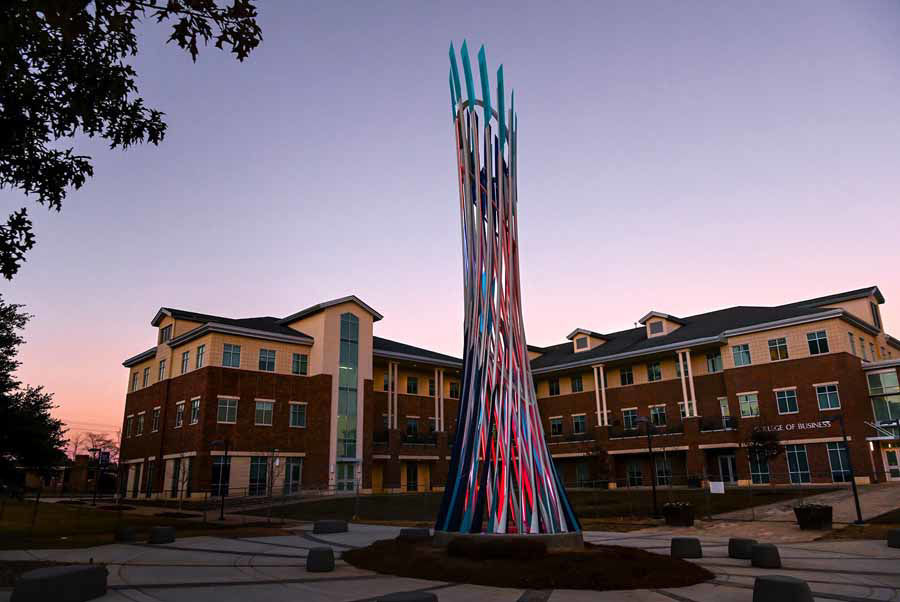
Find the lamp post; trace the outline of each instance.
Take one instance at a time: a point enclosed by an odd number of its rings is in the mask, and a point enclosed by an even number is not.
[[[224,450],[222,466],[220,468],[219,477],[218,492],[220,496],[220,514],[219,521],[225,521],[225,497],[223,485],[223,475],[224,471],[228,465],[228,451],[229,443],[227,439],[209,441],[211,446],[215,446],[222,445]]]
[[[99,472],[99,456],[100,448],[92,447],[88,451],[93,455],[95,463],[95,471],[94,488],[92,502],[92,506],[96,506],[97,492],[98,488]]]
[[[653,426],[651,420],[647,417],[641,416],[637,418],[637,423],[643,423],[645,426],[647,438],[650,466],[653,504],[653,518],[659,517],[658,506],[656,482],[656,474],[652,444],[652,432]]]
[[[851,485],[853,494],[857,519],[854,524],[863,524],[864,522],[862,518],[857,486],[855,479],[855,475],[846,432],[845,427],[845,423],[843,413],[840,413],[833,417],[825,418],[830,422],[838,421],[840,425],[844,448],[847,455],[848,469],[849,469]]]

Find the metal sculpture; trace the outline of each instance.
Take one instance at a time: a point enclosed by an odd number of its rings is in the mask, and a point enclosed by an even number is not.
[[[517,120],[512,92],[509,112],[506,108],[502,64],[497,71],[496,111],[492,105],[484,46],[478,55],[482,99],[478,101],[466,42],[460,52],[467,96],[463,99],[456,53],[450,44],[450,86],[452,114],[456,131],[464,280],[464,368],[455,439],[448,479],[436,525],[439,531],[474,533],[560,533],[581,531],[546,445],[526,348],[521,308],[517,222]]]

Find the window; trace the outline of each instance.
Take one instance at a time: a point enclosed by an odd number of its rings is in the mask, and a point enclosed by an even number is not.
[[[732,346],[733,357],[735,366],[745,366],[751,364],[751,358],[749,346],[748,344],[743,344],[739,345]]]
[[[134,417],[129,415],[126,419],[125,428],[125,437],[131,437],[133,429],[134,421]]]
[[[132,380],[131,389],[132,391],[136,391],[138,388],[139,379],[139,375],[136,371],[132,376]]]
[[[730,409],[727,397],[719,397],[718,399],[720,410],[721,415],[723,418],[730,417]]]
[[[827,353],[829,350],[826,332],[823,330],[806,334],[810,355],[815,355]]]
[[[429,396],[433,396],[432,397],[436,395],[436,382],[434,378],[429,378],[428,384],[429,386]]]
[[[213,493],[214,496],[227,497],[229,492],[230,470],[231,457],[219,456],[215,456],[212,465],[212,478],[211,478]]]
[[[755,417],[759,415],[758,397],[756,393],[747,393],[738,395],[738,399],[742,418],[747,417]]]
[[[672,469],[670,460],[666,457],[661,457],[657,456],[655,463],[657,485],[672,485]]]
[[[308,354],[292,353],[292,373],[296,375],[308,375]]]
[[[251,496],[262,496],[266,494],[267,487],[268,467],[268,457],[251,457],[250,464],[249,489],[248,494]]]
[[[430,434],[434,434],[437,430],[437,421],[435,417],[429,417],[428,422],[429,420],[429,432]]]
[[[218,399],[217,423],[228,423],[232,424],[236,423],[238,400],[236,399]]]
[[[576,487],[585,487],[590,485],[590,465],[586,462],[578,462],[576,465]]]
[[[885,372],[871,373],[867,375],[869,391],[870,395],[880,395],[900,393],[900,382],[898,382],[898,376],[896,371],[891,370]]]
[[[642,471],[641,464],[637,461],[632,461],[627,464],[626,474],[628,486],[642,486]]]
[[[159,363],[158,376],[158,381],[164,380],[166,376],[166,360],[162,359]]]
[[[881,357],[883,360],[886,356],[886,350],[884,346],[881,346],[880,350],[881,352]]]
[[[136,435],[139,436],[143,434],[145,417],[145,415],[143,412],[138,414],[137,419],[137,426]]]
[[[559,378],[551,378],[548,381],[549,396],[555,396],[560,394]]]
[[[390,378],[388,372],[384,372],[383,377],[383,390],[388,392],[389,388]]]
[[[796,389],[787,389],[775,391],[778,413],[781,414],[789,414],[798,412],[798,406],[796,393]]]
[[[870,355],[872,359],[873,362],[877,359],[876,356],[875,346],[874,344],[870,342],[869,345],[870,351]]]
[[[418,418],[407,417],[406,422],[406,434],[410,436],[416,436],[418,433]]]
[[[819,410],[831,410],[840,409],[841,406],[839,396],[837,384],[825,384],[815,386]]]
[[[882,330],[882,325],[878,306],[874,303],[870,302],[870,307],[872,315],[873,323],[879,330]]]
[[[563,423],[561,417],[550,418],[550,426],[551,436],[561,436],[563,433]]]
[[[355,458],[357,447],[357,404],[358,382],[359,340],[359,320],[353,313],[348,312],[341,314],[340,325],[337,425],[337,457],[342,458]],[[356,487],[355,464],[349,463],[338,463],[346,465],[343,486],[340,473],[338,475],[338,487],[344,486],[351,490]]]
[[[647,380],[650,382],[661,380],[661,369],[660,362],[651,362],[647,364]]]
[[[196,360],[195,364],[197,370],[204,366],[205,354],[205,345],[198,345],[196,352]]]
[[[688,365],[687,354],[683,355],[683,356],[679,354],[676,358],[676,377],[681,379],[682,374],[687,377],[692,373]]]
[[[196,424],[199,422],[200,408],[200,399],[196,398],[191,400],[191,407],[190,424]]]
[[[457,399],[460,397],[460,382],[451,381],[449,387],[449,394],[450,398]]]
[[[290,407],[289,426],[293,428],[305,428],[307,425],[307,406],[305,403],[295,402],[290,402]],[[384,416],[385,420],[388,417]]]
[[[679,412],[680,417],[682,420],[687,417],[687,413],[686,409],[685,402],[681,401],[683,402],[678,402]]]
[[[662,321],[654,321],[649,323],[649,330],[650,334],[659,334],[663,333],[664,326]]]
[[[750,454],[749,458],[751,481],[754,484],[768,484],[770,481],[770,474],[767,457],[762,456],[758,456],[755,454]]]
[[[151,413],[151,432],[159,432],[160,412],[160,408],[154,408]]]
[[[846,446],[841,442],[826,443],[833,482],[850,482],[851,476],[849,458]]]
[[[771,339],[768,341],[768,345],[771,361],[776,361],[788,359],[788,351],[785,337],[781,337],[779,338]]]
[[[588,347],[588,339],[585,337],[580,337],[576,338],[575,343],[576,349],[584,349]]]
[[[856,345],[855,342],[855,338],[852,332],[848,332],[848,336],[850,348],[853,355],[857,355]]]
[[[181,365],[181,374],[185,374],[189,369],[189,351],[182,352]]]
[[[258,366],[259,370],[273,372],[275,371],[275,362],[276,350],[260,349],[259,354],[259,361]]]
[[[860,350],[862,357],[862,359],[868,361],[868,359],[865,346],[865,342],[863,338],[859,336],[859,342]]]
[[[303,458],[299,457],[290,457],[285,459],[285,467],[284,494],[294,494],[300,491],[302,476],[302,464]]]
[[[586,415],[579,415],[573,416],[573,434],[584,434],[586,431]]]
[[[627,430],[633,430],[637,429],[637,409],[627,409],[623,411],[623,427]]]
[[[634,383],[633,371],[631,366],[630,366],[620,368],[620,383],[622,386],[631,385]]]
[[[170,324],[160,329],[159,339],[159,343],[165,343],[171,339],[172,331],[172,325]]]
[[[654,426],[665,426],[667,418],[666,410],[666,406],[655,406],[650,408],[650,415],[651,421]]]
[[[810,483],[810,471],[808,462],[807,453],[805,445],[786,445],[785,452],[788,463],[790,482],[794,484]]]
[[[417,377],[408,376],[407,379],[407,385],[406,390],[407,394],[414,395],[418,395],[418,381]]]
[[[241,364],[240,353],[241,355],[241,346],[239,345],[225,343],[223,350],[223,366],[230,367],[239,368]]]
[[[273,423],[273,413],[274,403],[270,401],[256,401],[255,406],[255,425],[264,426],[271,426]]]
[[[172,466],[171,482],[170,483],[170,496],[174,498],[178,497],[179,485],[179,481],[181,469],[181,458],[179,457],[173,459]]]
[[[149,386],[150,382],[150,367],[145,367],[143,373],[143,387],[145,387]]]
[[[176,402],[175,427],[175,428],[179,428],[183,425],[185,405],[185,402]]]
[[[706,354],[707,370],[710,373],[714,373],[722,371],[722,359],[721,352],[722,351],[718,350],[714,352],[710,352]]]
[[[573,393],[581,392],[584,390],[583,385],[583,380],[581,375],[576,375],[571,377],[571,389]]]

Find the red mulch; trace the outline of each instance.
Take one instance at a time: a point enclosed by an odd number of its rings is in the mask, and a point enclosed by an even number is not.
[[[448,556],[445,549],[432,546],[431,540],[404,542],[396,540],[380,540],[367,547],[343,552],[342,559],[356,567],[392,575],[431,580],[525,589],[580,589],[603,590],[666,588],[692,585],[714,578],[711,572],[687,561],[628,547],[594,545],[586,543],[583,551],[548,552],[544,558],[535,560],[521,560],[506,558],[496,558],[476,560]]]

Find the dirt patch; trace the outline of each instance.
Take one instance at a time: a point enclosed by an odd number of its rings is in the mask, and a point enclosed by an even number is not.
[[[407,542],[395,540],[380,540],[367,547],[342,552],[342,559],[356,567],[392,575],[422,579],[524,589],[581,589],[604,590],[662,588],[690,586],[713,578],[713,574],[703,568],[685,561],[632,548],[586,544],[583,551],[549,552],[544,558],[533,560],[521,560],[509,558],[492,558],[476,560],[448,556],[446,549],[434,547],[430,540]]]

